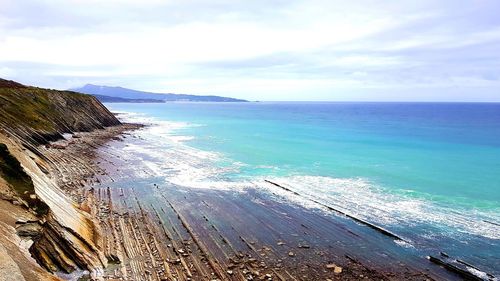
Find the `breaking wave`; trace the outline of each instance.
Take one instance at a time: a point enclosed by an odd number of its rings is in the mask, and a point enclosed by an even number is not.
[[[412,196],[405,196],[403,192],[397,193],[364,178],[338,178],[310,175],[298,175],[262,177],[241,177],[235,178],[230,175],[237,173],[244,164],[227,159],[222,153],[201,150],[188,145],[195,136],[186,136],[183,131],[198,124],[158,120],[141,114],[121,112],[119,116],[123,121],[140,123],[151,125],[133,133],[143,141],[136,143],[128,143],[124,150],[129,157],[140,160],[149,171],[147,175],[164,178],[165,183],[191,188],[217,189],[243,192],[248,188],[258,188],[271,191],[293,202],[308,208],[323,209],[315,201],[339,210],[345,213],[381,226],[402,228],[423,225],[430,225],[440,228],[449,235],[471,234],[491,239],[500,239],[500,208],[487,211],[473,209],[458,211],[452,206],[447,206],[425,199]],[[297,193],[286,192],[271,184],[264,182],[269,180]],[[256,167],[272,170],[277,168],[263,165]],[[421,233],[425,238],[430,239],[430,233]],[[233,163],[230,165],[221,165],[221,163]],[[144,176],[139,171],[137,176]]]

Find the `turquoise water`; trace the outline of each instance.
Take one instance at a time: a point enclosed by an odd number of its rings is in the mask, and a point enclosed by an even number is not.
[[[250,183],[261,186],[263,179],[270,179],[302,194],[307,198],[315,199],[389,229],[407,238],[412,243],[403,246],[425,253],[442,250],[482,266],[491,272],[500,273],[500,199],[500,104],[420,103],[168,103],[164,104],[106,104],[112,111],[137,113],[126,116],[126,120],[152,122],[157,126],[144,137],[168,136],[157,143],[159,149],[169,149],[180,154],[171,154],[188,173],[183,173],[177,180],[187,185],[206,185],[215,188]],[[298,203],[313,208],[308,202],[290,198]]]

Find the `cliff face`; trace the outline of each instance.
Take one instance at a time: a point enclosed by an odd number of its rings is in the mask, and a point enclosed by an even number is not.
[[[0,199],[5,199],[21,206],[38,216],[39,221],[35,225],[37,230],[41,226],[39,231],[32,237],[33,243],[29,248],[29,252],[43,267],[52,272],[59,271],[70,272],[76,269],[85,269],[90,271],[93,276],[98,276],[107,262],[101,250],[102,239],[97,225],[88,213],[83,211],[58,187],[56,179],[46,169],[55,163],[45,156],[41,145],[63,138],[63,134],[85,131],[90,131],[120,124],[113,114],[102,105],[95,97],[66,91],[51,90],[25,86],[15,82],[0,79],[0,180],[5,188],[0,189]],[[5,226],[0,219],[0,230]]]
[[[0,79],[0,128],[34,145],[42,144],[62,138],[62,134],[80,131],[90,131],[120,124],[113,114],[108,110],[93,96],[67,91],[63,91],[51,90],[25,86],[16,82]]]

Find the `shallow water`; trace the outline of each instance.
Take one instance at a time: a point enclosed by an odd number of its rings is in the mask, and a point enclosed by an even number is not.
[[[273,186],[264,182],[266,178],[299,193],[301,197],[289,196],[288,200],[301,204],[308,208],[320,208],[312,199],[383,227],[405,238],[409,243],[400,246],[410,248],[421,255],[434,254],[441,251],[474,264],[485,271],[500,275],[500,191],[500,104],[310,103],[167,103],[163,104],[106,104],[110,109],[117,112],[129,112],[121,117],[127,121],[151,123],[156,125],[138,133],[149,145],[129,145],[124,149],[142,159],[149,169],[166,182],[185,187],[237,191],[253,188],[273,190]]]

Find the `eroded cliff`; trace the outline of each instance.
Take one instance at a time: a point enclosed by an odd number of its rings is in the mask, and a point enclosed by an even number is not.
[[[21,207],[36,216],[35,222],[24,223],[33,242],[28,250],[39,264],[52,272],[60,271],[71,272],[78,268],[90,271],[92,276],[98,277],[108,262],[102,252],[102,240],[98,226],[89,214],[81,210],[59,187],[55,178],[49,171],[51,166],[58,165],[51,159],[46,157],[41,146],[60,139],[73,133],[91,131],[121,124],[113,114],[102,105],[95,97],[67,91],[60,91],[30,87],[11,81],[0,79],[0,179],[3,186],[0,190],[0,197],[16,206]],[[3,223],[0,219],[0,229],[12,233],[13,223]],[[22,253],[27,252],[20,249]]]

